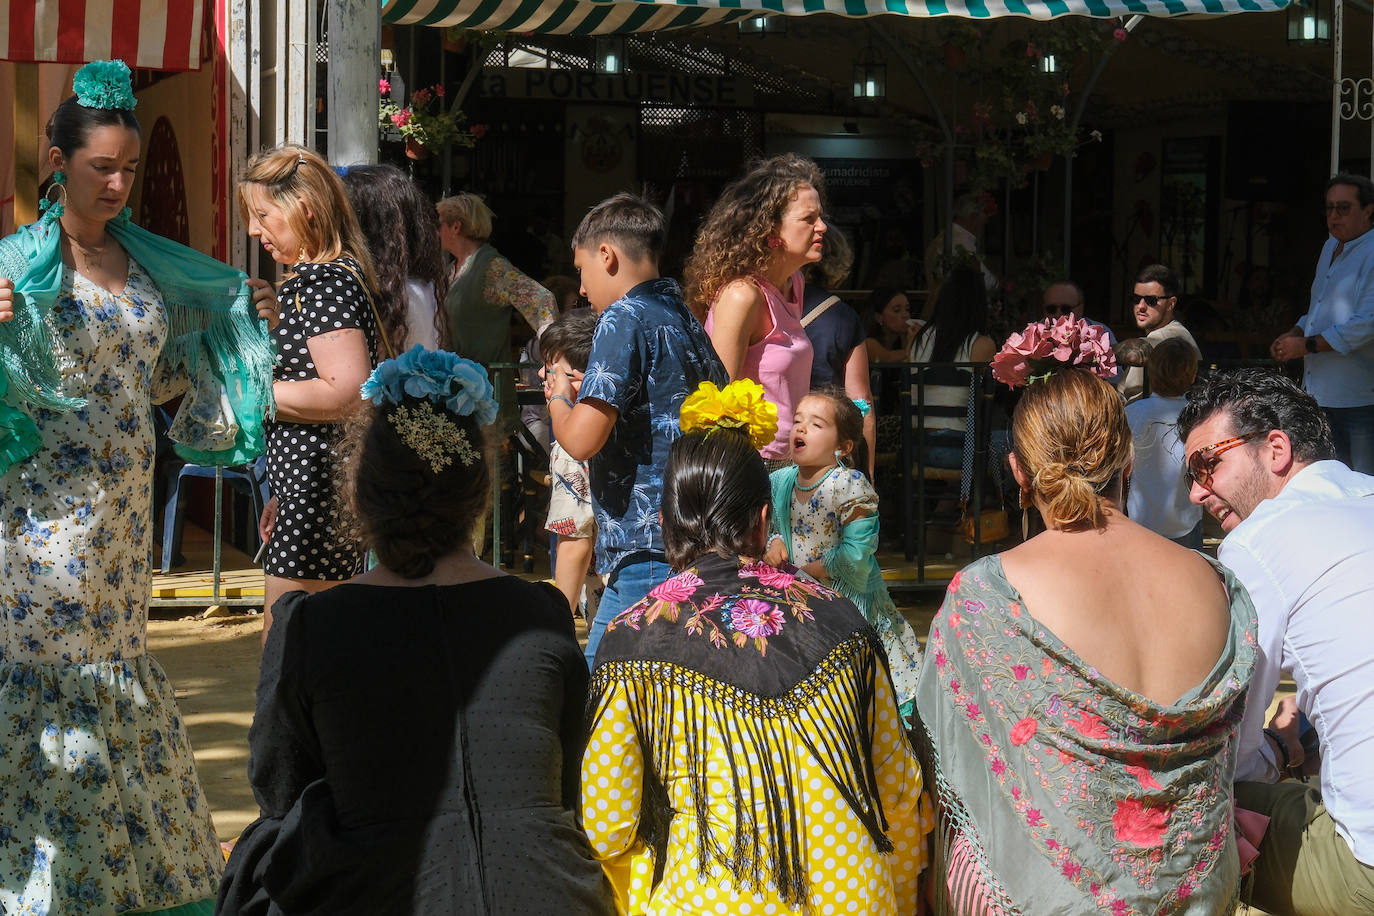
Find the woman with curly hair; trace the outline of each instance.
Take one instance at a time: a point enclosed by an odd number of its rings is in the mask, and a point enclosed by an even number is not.
[[[342,175],[344,186],[372,255],[377,281],[377,305],[380,318],[398,354],[418,344],[430,350],[437,349],[446,335],[444,312],[439,307],[450,287],[441,249],[435,242],[439,229],[439,219],[433,203],[410,177],[392,164],[352,166]]]
[[[804,285],[800,269],[821,259],[823,238],[827,228],[823,218],[823,178],[813,161],[790,153],[765,159],[725,189],[704,220],[693,252],[685,266],[686,302],[704,322],[711,340],[731,379],[750,378],[762,384],[769,400],[778,406],[778,431],[773,441],[759,451],[772,469],[786,464],[794,405],[809,392],[813,348],[801,323]]]

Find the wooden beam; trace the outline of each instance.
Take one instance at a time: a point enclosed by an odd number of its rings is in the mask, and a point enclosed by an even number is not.
[[[13,114],[14,173],[15,185],[14,212],[15,226],[21,226],[35,221],[38,215],[39,155],[39,137],[41,132],[38,109],[39,86],[38,65],[33,63],[17,63],[15,67],[15,88]]]

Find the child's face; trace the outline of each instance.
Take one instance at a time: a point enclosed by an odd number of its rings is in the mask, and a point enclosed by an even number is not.
[[[886,304],[879,314],[879,323],[883,330],[900,335],[906,331],[910,315],[909,299],[903,294],[898,294]]]
[[[555,390],[556,379],[563,376],[570,380],[574,397],[578,395],[583,377],[582,373],[571,366],[566,357],[561,354],[551,362],[546,362],[544,367],[540,372],[540,376],[543,381],[544,392],[546,399],[552,396]]]
[[[606,246],[598,246],[598,249],[574,248],[574,265],[580,276],[580,294],[587,299],[593,311],[599,315],[620,296],[614,291],[612,278],[606,269],[606,260],[601,249]]]
[[[793,462],[802,467],[821,467],[836,463],[836,450],[844,457],[852,450],[853,443],[847,440],[841,443],[835,423],[833,402],[828,398],[807,396],[795,408],[791,437],[791,453]]]

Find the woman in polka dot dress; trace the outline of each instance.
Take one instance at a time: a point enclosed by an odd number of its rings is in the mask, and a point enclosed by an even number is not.
[[[745,436],[718,429],[687,434],[672,445],[666,469],[662,521],[667,558],[678,572],[612,621],[599,647],[591,688],[592,727],[582,765],[582,824],[615,889],[622,913],[667,916],[683,914],[911,914],[917,910],[919,874],[924,864],[924,836],[934,825],[922,795],[922,776],[899,715],[877,636],[850,601],[786,568],[754,560],[763,553],[770,489],[763,462]]]
[[[302,148],[286,147],[260,154],[251,161],[239,190],[240,207],[249,231],[274,260],[290,269],[278,292],[283,317],[274,332],[279,355],[274,384],[277,417],[268,427],[268,476],[273,496],[261,522],[267,546],[265,566],[264,639],[271,624],[271,607],[289,590],[321,591],[363,571],[365,555],[337,526],[334,502],[335,448],[341,421],[360,404],[359,390],[376,360],[378,335],[370,297],[375,285],[367,247],[338,177],[316,153]]]

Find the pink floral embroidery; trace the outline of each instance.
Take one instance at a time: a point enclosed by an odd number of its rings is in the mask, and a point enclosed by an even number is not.
[[[1000,759],[995,759],[991,765],[991,769],[994,774],[1001,777],[1006,771],[1006,766],[1004,762]]]
[[[962,574],[961,572],[956,572],[949,583],[948,590],[951,593],[957,592]]]
[[[1035,808],[1028,808],[1025,815],[1028,826],[1034,827],[1041,826],[1045,823],[1040,810]]]
[[[757,578],[762,585],[784,589],[791,586],[796,578],[794,574],[759,561],[741,567],[739,574],[740,578],[752,577]]]
[[[1143,847],[1157,847],[1161,845],[1163,833],[1167,827],[1169,811],[1168,807],[1157,807],[1149,806],[1139,799],[1129,798],[1118,802],[1112,820],[1113,829],[1119,841]]]
[[[1082,867],[1077,863],[1072,861],[1066,860],[1061,867],[1062,873],[1071,880],[1076,880],[1082,871]]]
[[[956,629],[960,627],[962,620],[961,616],[957,611],[953,611],[949,615],[948,619],[950,626]]]
[[[1016,680],[1020,681],[1026,679],[1029,675],[1029,667],[1025,665],[1014,665],[1012,669]]]
[[[1114,916],[1125,916],[1129,911],[1129,906],[1125,900],[1117,899],[1111,903],[1111,909]]]
[[[687,571],[666,580],[649,591],[648,598],[653,600],[679,603],[689,600],[703,583],[702,579],[691,571]]]
[[[975,600],[967,600],[963,602],[964,609],[970,613],[979,613],[986,609],[986,606],[983,602]]]
[[[1066,720],[1069,724],[1074,726],[1083,736],[1096,739],[1104,739],[1110,737],[1101,717],[1086,711],[1082,711],[1078,720]]]
[[[946,666],[948,659],[942,649],[936,652],[934,657],[935,663],[938,669],[942,669]]]
[[[775,605],[759,599],[748,598],[738,602],[732,610],[731,617],[731,624],[737,631],[751,638],[764,638],[775,635],[781,631],[784,620],[781,610]]]
[[[969,719],[977,719],[980,714],[980,707],[975,703],[970,702],[966,708],[966,714]]]
[[[1021,746],[1027,743],[1036,733],[1039,724],[1034,718],[1026,717],[1017,722],[1013,727],[1010,734],[1011,743],[1016,746]]]
[[[1136,777],[1140,783],[1142,788],[1159,789],[1163,788],[1154,778],[1152,773],[1143,766],[1132,765],[1125,768],[1126,773]]]

